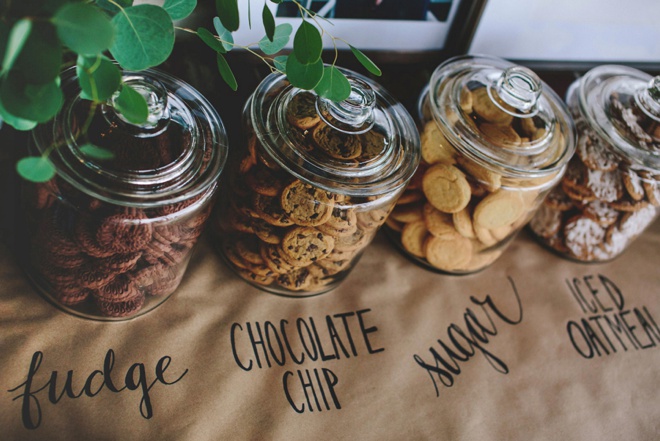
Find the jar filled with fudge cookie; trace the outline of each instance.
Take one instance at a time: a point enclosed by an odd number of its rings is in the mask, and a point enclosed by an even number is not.
[[[290,296],[311,296],[333,289],[348,275],[393,207],[418,164],[420,156],[419,139],[413,120],[404,107],[373,81],[347,70],[341,70],[347,75],[351,88],[350,96],[345,101],[333,102],[308,91],[291,86],[283,75],[271,74],[258,87],[246,104],[244,111],[245,146],[229,176],[229,191],[218,206],[214,228],[219,249],[230,267],[245,280],[272,293]]]
[[[560,179],[575,148],[574,126],[567,109],[558,96],[530,70],[497,58],[481,56],[463,56],[448,60],[436,69],[427,88],[422,94],[419,101],[422,162],[387,221],[388,233],[406,254],[428,268],[451,274],[471,273],[485,268],[497,259],[520,230],[531,218],[549,191]]]
[[[150,70],[138,74],[123,73],[123,87],[130,87],[146,99],[149,109],[147,121],[136,126],[116,108],[117,93],[107,103],[95,105],[83,98],[74,69],[70,69],[61,76],[65,100],[61,111],[53,120],[34,129],[30,147],[33,155],[50,152],[49,158],[56,168],[56,176],[46,183],[35,184],[26,182],[23,189],[25,220],[25,264],[28,274],[42,294],[64,310],[82,317],[103,320],[121,320],[135,317],[153,309],[169,297],[181,282],[193,249],[209,216],[219,176],[227,157],[227,139],[221,120],[209,103],[190,86],[166,74]]]
[[[567,102],[576,123],[578,139],[576,153],[560,185],[554,190],[530,225],[531,229],[546,246],[571,259],[586,262],[597,262],[610,260],[621,254],[656,218],[660,205],[660,76],[654,78],[638,70],[622,66],[605,65],[593,69],[572,84],[567,93]]]

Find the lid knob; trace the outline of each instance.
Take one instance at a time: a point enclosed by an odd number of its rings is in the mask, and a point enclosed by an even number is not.
[[[124,77],[123,81],[125,85],[129,85],[141,95],[146,101],[148,109],[148,116],[145,122],[141,124],[135,124],[128,121],[117,109],[116,103],[119,93],[115,93],[110,100],[113,111],[122,122],[146,129],[152,129],[157,127],[162,120],[169,118],[168,110],[167,91],[164,85],[159,81],[155,79],[143,77]]]
[[[495,89],[500,99],[514,108],[526,113],[535,110],[537,101],[541,95],[542,91],[542,82],[534,72],[526,68],[519,66],[506,68],[498,80]]]
[[[351,86],[351,91],[349,97],[340,102],[335,102],[325,98],[319,97],[317,101],[317,110],[324,122],[337,129],[345,132],[356,133],[362,133],[370,130],[374,122],[374,110],[376,103],[376,97],[374,92],[370,85],[364,81],[358,78],[349,78],[349,82]]]
[[[640,109],[651,118],[657,121],[660,121],[660,75],[651,79],[648,84],[648,87],[641,89],[635,96],[635,100]]]

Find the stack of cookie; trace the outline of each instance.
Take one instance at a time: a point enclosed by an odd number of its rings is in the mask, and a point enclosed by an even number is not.
[[[31,226],[30,273],[49,297],[65,307],[91,317],[128,318],[156,306],[175,290],[182,278],[192,249],[200,234],[210,211],[209,198],[195,197],[184,202],[152,209],[124,208],[105,203],[85,195],[74,189],[58,177],[45,184],[30,184],[27,194],[28,216]]]
[[[388,214],[393,204],[395,193],[379,197],[360,197],[350,196],[340,191],[330,191],[317,184],[297,177],[274,160],[261,143],[252,126],[248,126],[248,144],[230,178],[230,191],[219,205],[216,229],[221,250],[229,265],[246,280],[270,291],[287,295],[312,295],[332,289],[347,275]],[[307,163],[324,165],[329,164],[338,168],[358,168],[374,160],[387,146],[387,138],[374,130],[365,133],[355,134],[340,131],[323,121],[316,110],[316,95],[301,91],[292,98],[286,110],[286,119],[289,124],[287,137],[296,143],[285,145],[284,149],[295,149]]]
[[[546,175],[539,178],[513,179],[497,166],[467,155],[464,150],[455,148],[448,141],[431,115],[427,98],[424,105],[425,122],[421,135],[422,163],[387,221],[387,226],[404,250],[425,265],[449,273],[468,273],[482,269],[499,257],[506,245],[532,216],[555,175]],[[493,103],[485,87],[464,88],[460,92],[459,111],[469,127],[495,149],[507,152],[522,151],[547,135],[542,118],[534,117],[516,118]],[[518,161],[529,161],[529,155],[522,153]],[[460,119],[454,114],[454,124]]]
[[[577,151],[560,186],[553,191],[530,224],[532,231],[550,248],[573,259],[581,261],[606,261],[618,256],[656,217],[660,203],[660,172],[632,164],[630,160],[614,150],[611,145],[591,129],[577,108],[577,104],[573,102],[572,108],[577,124],[579,137]],[[610,100],[612,123],[641,147],[650,151],[660,150],[660,125],[646,116],[635,104],[633,95],[621,96],[614,94]]]

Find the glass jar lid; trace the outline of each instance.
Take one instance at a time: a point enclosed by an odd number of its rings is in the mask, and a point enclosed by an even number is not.
[[[130,86],[146,99],[149,111],[147,121],[139,125],[131,123],[115,107],[116,94],[104,104],[93,105],[91,101],[83,99],[74,67],[62,74],[62,88],[66,97],[62,109],[52,121],[36,128],[32,134],[37,147],[42,153],[49,149],[54,149],[49,157],[55,166],[60,177],[83,192],[106,202],[130,206],[143,207],[176,203],[196,196],[215,184],[227,158],[227,139],[224,127],[217,113],[207,101],[192,87],[164,73],[154,70],[123,74],[123,83]]]
[[[603,65],[591,70],[581,78],[579,85],[578,100],[580,113],[594,130],[620,153],[646,167],[660,170],[660,76],[653,77],[639,70],[625,66]]]
[[[429,99],[434,120],[450,143],[463,154],[489,168],[496,168],[501,174],[515,177],[529,177],[542,176],[554,173],[565,165],[575,151],[575,129],[567,108],[560,98],[530,70],[498,58],[486,56],[460,56],[448,60],[436,68],[430,82]]]
[[[367,196],[380,195],[402,187],[413,174],[421,158],[419,137],[412,118],[402,105],[390,96],[388,92],[367,78],[348,70],[340,69],[347,77],[351,88],[350,96],[342,102],[334,102],[321,97],[312,91],[305,91],[292,86],[282,74],[271,74],[261,83],[252,96],[247,108],[256,135],[267,152],[279,166],[289,171],[298,178],[330,191],[353,196]]]

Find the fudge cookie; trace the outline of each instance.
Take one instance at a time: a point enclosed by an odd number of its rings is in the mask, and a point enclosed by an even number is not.
[[[124,213],[117,214],[107,217],[100,222],[96,235],[96,239],[99,245],[106,248],[111,249],[117,253],[128,253],[138,251],[148,244],[151,239],[153,228],[151,223],[142,210],[132,209]]]
[[[428,169],[425,174],[422,183],[424,192],[428,200],[434,207],[443,212],[448,213],[452,213],[460,211],[466,207],[470,200],[471,194],[470,186],[464,174],[457,168],[451,165],[437,164]]]
[[[315,226],[320,225],[328,221],[332,214],[334,207],[334,197],[328,192],[314,187],[299,180],[295,180],[283,189],[280,201],[283,210],[287,217],[298,225],[305,226]]]
[[[289,230],[282,239],[282,256],[290,263],[296,266],[305,266],[326,257],[333,251],[335,243],[334,238],[314,228],[308,227],[297,227]]]

